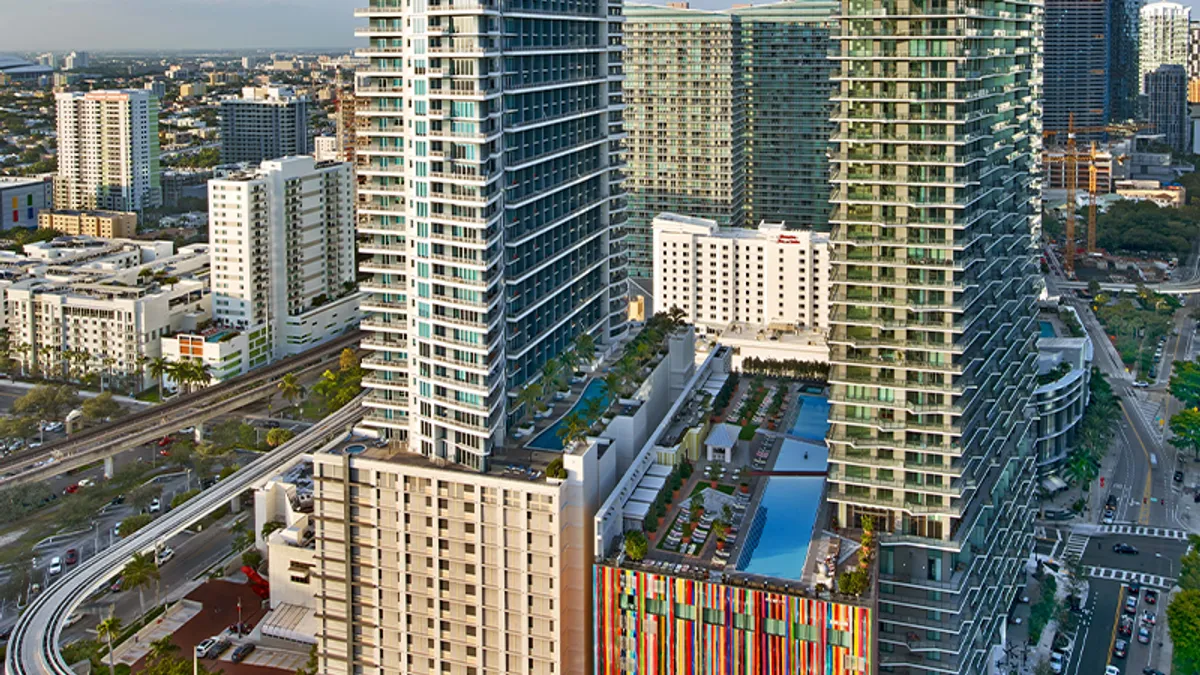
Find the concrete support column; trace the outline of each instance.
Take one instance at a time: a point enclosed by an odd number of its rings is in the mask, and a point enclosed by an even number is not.
[[[231,513],[239,513],[242,508],[242,503],[241,494],[239,493],[230,499],[229,507]]]
[[[114,456],[109,456],[104,459],[104,477],[107,479],[111,479],[113,476],[115,471],[114,462]]]

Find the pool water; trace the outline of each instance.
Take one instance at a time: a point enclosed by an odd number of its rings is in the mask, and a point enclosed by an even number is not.
[[[1040,337],[1045,338],[1052,338],[1057,337],[1052,323],[1045,321],[1040,321],[1039,323]]]
[[[763,519],[762,528],[755,546],[742,570],[748,573],[794,580],[801,579],[824,485],[824,478],[817,476],[774,476],[769,479],[759,505]],[[784,441],[776,465],[777,470],[819,468],[824,466],[827,455],[825,447],[793,441]],[[803,459],[806,452],[810,455],[808,460]]]
[[[565,420],[567,416],[584,408],[591,399],[602,398],[607,405],[608,398],[603,381],[594,378],[585,388],[579,399],[569,412],[548,428],[532,439],[526,446],[528,448],[551,451],[563,451],[562,442],[558,435],[558,430],[565,426]]]
[[[789,433],[792,436],[811,441],[823,443],[830,426],[828,419],[830,407],[826,396],[799,395],[798,402],[801,406],[799,413]]]

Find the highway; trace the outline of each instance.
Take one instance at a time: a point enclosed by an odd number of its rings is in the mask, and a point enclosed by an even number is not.
[[[214,416],[239,408],[264,397],[275,389],[275,380],[287,373],[299,374],[335,361],[344,348],[356,346],[361,337],[357,330],[321,346],[202,390],[176,397],[161,405],[133,413],[111,423],[75,434],[62,441],[38,448],[22,450],[0,460],[0,474],[13,474],[0,480],[0,484],[9,485],[42,480],[114,455],[134,446],[160,438],[182,427],[198,424]]]
[[[28,607],[14,628],[5,657],[5,672],[9,675],[74,675],[59,653],[59,643],[65,621],[85,600],[108,582],[135,553],[154,550],[162,542],[179,533],[246,490],[254,483],[268,477],[301,454],[315,450],[333,439],[340,439],[363,414],[362,394],[341,409],[270,453],[253,462],[185,504],[155,521],[119,544],[80,564],[39,595]]]

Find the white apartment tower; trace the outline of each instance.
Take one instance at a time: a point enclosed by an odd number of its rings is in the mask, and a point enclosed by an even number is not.
[[[1173,2],[1156,2],[1142,7],[1139,16],[1139,56],[1138,85],[1141,93],[1145,93],[1145,76],[1158,69],[1160,65],[1174,64],[1187,68],[1189,63],[1190,8]]]
[[[285,324],[288,319],[354,292],[355,272],[351,166],[345,163],[315,163],[311,157],[289,157],[262,163],[256,170],[231,174],[209,181],[209,222],[214,319],[222,325],[244,331],[267,325],[271,350],[268,361],[288,353]]]
[[[722,332],[731,324],[790,326],[808,330],[829,328],[830,265],[828,236],[807,230],[785,230],[782,223],[761,223],[757,230],[738,228],[721,228],[716,221],[673,214],[661,214],[653,220],[653,295],[660,310],[665,311],[677,307],[685,312],[687,322],[712,332]]]
[[[57,93],[56,97],[58,144],[58,171],[55,183],[55,207],[59,209],[139,211],[161,205],[158,124],[158,101],[149,90],[109,90],[104,91]]]
[[[359,232],[371,238],[360,245],[362,273],[369,273],[365,347],[371,350],[367,426],[425,456],[485,471],[493,449],[505,442],[510,391],[539,376],[543,366],[586,332],[604,344],[626,331],[625,189],[622,185],[621,0],[509,0],[374,0],[357,14],[370,21],[359,33],[370,41],[359,53],[371,63],[357,72],[357,155]]]

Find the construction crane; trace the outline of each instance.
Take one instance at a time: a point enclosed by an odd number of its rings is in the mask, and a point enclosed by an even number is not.
[[[1083,153],[1078,151],[1076,141],[1077,134],[1088,133],[1130,132],[1145,127],[1140,125],[1132,126],[1128,125],[1091,127],[1075,127],[1074,114],[1070,112],[1068,120],[1067,139],[1065,152],[1062,158],[1043,157],[1044,161],[1064,164],[1064,181],[1067,192],[1066,227],[1063,258],[1065,271],[1068,277],[1074,278],[1075,238],[1075,208],[1079,161],[1088,162],[1089,179],[1088,183],[1089,201],[1089,210],[1087,240],[1087,253],[1093,253],[1097,251],[1096,234],[1097,160],[1099,156],[1095,142],[1092,142],[1088,151]],[[1054,131],[1045,131],[1042,137],[1049,138],[1060,132]],[[1123,158],[1114,156],[1113,160],[1119,163]]]

